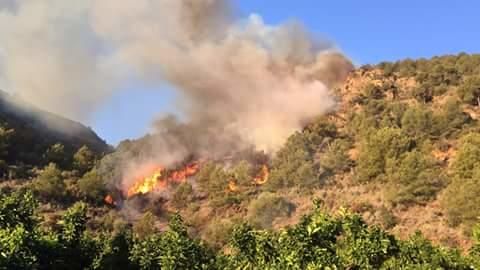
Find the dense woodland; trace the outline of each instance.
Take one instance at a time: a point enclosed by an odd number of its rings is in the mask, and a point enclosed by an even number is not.
[[[477,225],[480,214],[480,93],[480,55],[458,54],[427,59],[409,60],[361,67],[354,71],[345,83],[332,91],[339,99],[338,109],[327,116],[320,116],[290,138],[272,158],[257,152],[229,162],[228,166],[221,162],[211,161],[203,165],[195,178],[196,186],[186,183],[172,187],[171,196],[166,201],[139,195],[124,204],[136,205],[139,215],[128,215],[121,207],[105,204],[104,197],[115,192],[111,182],[119,177],[116,167],[124,161],[148,154],[153,134],[138,140],[122,142],[111,154],[106,146],[101,152],[91,146],[63,141],[38,142],[38,147],[18,148],[22,139],[31,143],[32,130],[20,129],[6,118],[0,130],[0,156],[3,179],[0,185],[0,269],[473,269],[480,268],[480,230]],[[255,184],[254,178],[266,161],[271,175],[264,185]],[[233,178],[235,187],[229,189]]]

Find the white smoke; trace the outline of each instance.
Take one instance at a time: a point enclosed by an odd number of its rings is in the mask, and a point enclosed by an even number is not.
[[[82,121],[113,92],[125,76],[138,76],[151,82],[169,82],[180,92],[182,111],[189,122],[213,136],[220,133],[236,135],[260,149],[275,150],[294,131],[300,129],[305,121],[334,108],[334,102],[327,89],[343,79],[352,66],[330,43],[313,38],[300,24],[292,22],[278,26],[267,26],[259,15],[238,20],[229,2],[224,0],[99,0],[92,1],[36,0],[11,1],[0,7],[0,46],[5,53],[3,59],[5,81],[17,93],[34,104]]]

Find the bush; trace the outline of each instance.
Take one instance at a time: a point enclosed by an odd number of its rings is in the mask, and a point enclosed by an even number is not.
[[[156,232],[157,232],[155,225],[155,216],[150,212],[146,212],[133,226],[133,232],[136,238],[143,239],[144,239],[152,235]]]
[[[400,129],[396,128],[384,128],[372,131],[370,135],[365,137],[361,143],[359,156],[356,169],[358,180],[362,182],[372,181],[385,174],[386,165],[387,159],[394,160],[400,157],[400,155],[407,151],[411,148],[411,139],[404,135]]]
[[[259,195],[257,199],[254,200],[249,204],[247,217],[253,225],[259,228],[271,228],[272,224],[276,218],[283,217],[289,217],[295,209],[295,205],[290,202],[284,198],[273,193],[268,192],[264,192]]]
[[[44,200],[52,200],[61,201],[65,199],[66,193],[66,186],[62,177],[62,173],[54,163],[50,163],[49,165],[45,167],[34,181],[33,180],[32,187],[33,191],[37,194]]]
[[[71,157],[69,161],[69,159],[66,153],[64,145],[59,143],[56,143],[48,148],[44,155],[44,158],[47,163],[53,163],[57,164],[60,168],[64,169],[68,169],[69,167],[69,163],[71,163]]]
[[[476,76],[468,77],[458,88],[457,92],[459,97],[466,103],[473,105],[480,106],[480,76],[478,75]]]
[[[73,164],[75,169],[79,171],[80,175],[82,175],[88,171],[90,171],[93,167],[94,166],[96,161],[96,157],[94,153],[86,146],[83,146],[74,154],[73,159]]]
[[[319,177],[318,167],[314,164],[312,151],[306,138],[300,133],[296,133],[290,137],[283,148],[278,151],[272,162],[272,168],[269,180],[265,186],[269,189],[274,190],[280,188],[297,186],[302,187],[310,187],[321,183]]]
[[[405,153],[399,160],[391,160],[387,166],[387,177],[390,183],[389,185],[390,191],[388,194],[387,199],[394,204],[420,204],[425,203],[435,198],[437,192],[443,188],[444,184],[443,178],[441,176],[433,161],[428,158],[425,154],[417,150]]]
[[[433,132],[433,116],[432,112],[428,109],[422,106],[415,106],[409,108],[405,111],[401,120],[401,124],[402,130],[407,135],[415,139],[424,139],[429,137]]]
[[[193,199],[193,188],[191,184],[187,183],[181,183],[181,184],[177,186],[172,196],[172,197],[171,201],[174,206],[178,208],[184,208],[188,206],[189,204]]]
[[[381,207],[378,211],[378,218],[383,229],[387,230],[391,229],[397,225],[397,217],[393,214],[391,210],[390,210],[385,207]]]
[[[461,130],[471,119],[468,115],[463,112],[461,105],[455,98],[449,98],[442,107],[442,111],[438,113],[434,114],[434,125],[433,130],[435,135],[445,137],[451,136]]]
[[[350,144],[347,140],[336,139],[332,143],[328,145],[327,150],[321,154],[320,158],[320,162],[321,166],[331,171],[336,172],[342,172],[346,170],[350,167],[352,163],[349,157],[347,152],[350,148]]]
[[[461,223],[465,224],[468,229],[476,223],[480,214],[480,198],[478,195],[480,191],[480,135],[476,133],[468,134],[461,138],[459,148],[455,159],[452,165],[452,175],[453,179],[451,183],[446,189],[442,201],[442,205],[446,210],[448,219],[450,224],[455,226]]]
[[[229,219],[224,219],[216,218],[207,224],[206,228],[202,234],[202,238],[212,247],[217,250],[219,250],[226,246],[234,226],[234,223]]]
[[[102,178],[98,174],[95,170],[91,170],[85,174],[82,178],[78,180],[78,187],[81,197],[88,201],[93,203],[100,204],[103,202],[104,198],[107,194],[107,190],[104,182]]]

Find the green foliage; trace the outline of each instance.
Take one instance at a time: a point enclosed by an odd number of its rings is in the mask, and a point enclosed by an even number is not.
[[[87,207],[85,203],[80,202],[75,204],[70,208],[66,212],[61,222],[62,228],[62,232],[61,237],[62,241],[71,245],[79,244],[80,240],[86,228],[87,215]]]
[[[152,235],[157,231],[155,225],[155,217],[151,212],[147,212],[134,224],[133,228],[133,232],[135,237],[141,239],[147,238],[147,237]]]
[[[188,236],[187,231],[180,216],[176,215],[170,220],[170,230],[164,233],[151,235],[145,239],[139,241],[135,240],[132,247],[130,259],[139,265],[141,269],[205,269],[214,262],[214,256],[210,251],[197,242],[193,240]]]
[[[427,103],[432,102],[435,94],[434,87],[428,83],[425,82],[420,84],[420,85],[413,89],[413,93],[412,94],[414,98],[418,101],[422,103]]]
[[[31,240],[31,236],[29,232],[22,226],[16,226],[12,228],[0,228],[0,269],[29,269],[34,268],[37,261],[37,258],[29,246]]]
[[[396,128],[383,128],[381,129],[372,131],[369,136],[365,137],[360,147],[360,152],[356,169],[358,180],[362,182],[366,182],[377,179],[377,177],[381,176],[385,173],[388,160],[393,160],[397,159],[405,152],[411,148],[411,139],[404,135],[400,129]]]
[[[208,223],[208,224],[202,235],[202,239],[212,247],[216,250],[221,250],[227,244],[235,223],[230,219],[223,219],[217,218]]]
[[[404,154],[397,160],[389,160],[387,167],[387,176],[390,183],[390,191],[387,197],[394,204],[422,204],[434,198],[439,190],[443,189],[444,182],[440,174],[433,161],[426,157],[427,155],[417,150],[413,150]]]
[[[477,241],[469,257],[463,256],[457,251],[434,246],[418,234],[405,241],[396,239],[391,235],[375,227],[368,227],[360,217],[341,210],[337,216],[333,217],[322,212],[318,203],[312,213],[302,218],[299,223],[276,232],[263,230],[255,230],[249,224],[241,224],[230,230],[231,223],[225,223],[225,234],[231,233],[226,254],[221,248],[215,253],[209,248],[188,236],[187,228],[179,215],[173,215],[169,225],[170,229],[161,233],[153,232],[141,238],[133,236],[128,228],[114,234],[102,233],[94,238],[86,231],[87,215],[86,203],[78,203],[66,211],[60,223],[60,230],[40,230],[33,215],[34,211],[34,202],[30,193],[14,193],[0,198],[0,211],[3,223],[0,229],[0,269],[208,269],[382,269],[474,269],[478,264],[478,233],[475,234]]]
[[[477,76],[468,77],[460,86],[457,91],[458,94],[461,99],[465,102],[472,105],[480,106],[480,75],[475,75]]]
[[[277,153],[272,163],[272,168],[269,180],[266,185],[267,188],[272,189],[295,186],[306,187],[320,184],[318,168],[314,163],[312,150],[306,137],[301,133],[296,133],[289,138],[283,148],[279,151]]]
[[[392,228],[396,226],[398,221],[396,216],[392,213],[393,212],[385,207],[380,207],[380,208],[378,211],[378,216],[381,227],[387,230]]]
[[[462,129],[465,125],[471,121],[471,117],[464,113],[459,102],[453,98],[449,98],[442,107],[442,111],[434,115],[434,131],[437,136],[448,137],[456,133]]]
[[[451,183],[446,189],[442,201],[443,207],[446,209],[450,224],[455,225],[463,223],[470,229],[477,221],[480,214],[480,199],[478,195],[480,191],[480,135],[476,133],[470,133],[461,138],[459,148],[452,166],[452,175],[453,179]]]
[[[44,160],[49,163],[53,163],[57,164],[60,168],[66,169],[71,162],[71,158],[67,156],[67,154],[64,145],[60,143],[56,143],[48,148],[44,155]]]
[[[96,160],[95,154],[88,148],[89,147],[85,145],[78,149],[78,151],[74,154],[73,159],[73,165],[76,170],[78,170],[81,175],[92,169],[95,164]]]
[[[107,190],[104,182],[95,169],[93,169],[85,174],[81,179],[79,179],[77,184],[79,189],[80,195],[84,200],[97,204],[101,204],[104,198],[107,194]]]
[[[384,97],[384,93],[382,88],[379,86],[372,83],[368,83],[364,88],[362,92],[367,97],[365,98],[377,99],[381,99]]]
[[[65,199],[66,191],[65,193],[66,186],[61,172],[55,163],[51,163],[45,167],[34,181],[33,180],[32,187],[33,191],[46,201],[50,200],[61,201]]]
[[[341,172],[345,171],[350,167],[352,163],[347,153],[351,145],[347,140],[337,139],[328,145],[326,151],[320,155],[320,162],[321,166],[331,171],[336,172]]]
[[[460,139],[460,146],[458,150],[457,154],[452,166],[454,176],[464,179],[472,179],[474,174],[474,169],[478,168],[480,164],[480,134],[476,133],[467,134]]]
[[[435,247],[420,236],[415,236],[410,240],[403,242],[375,227],[370,228],[357,216],[346,213],[342,213],[338,218],[333,218],[317,211],[305,217],[297,225],[277,233],[262,231],[256,231],[250,226],[243,224],[234,229],[231,242],[233,254],[229,255],[225,269],[469,269],[468,259],[463,257],[457,252]]]
[[[0,159],[2,159],[2,160],[6,158],[8,154],[8,150],[11,144],[11,140],[15,133],[14,130],[3,125],[0,128]]]
[[[35,225],[36,221],[34,217],[34,210],[37,205],[37,203],[33,196],[31,192],[27,192],[17,191],[7,196],[6,194],[0,193],[0,228],[11,228],[16,226],[20,224],[28,230],[32,230]]]
[[[185,208],[193,199],[193,188],[191,184],[189,183],[181,183],[181,184],[177,186],[172,196],[171,202],[175,207],[180,208]]]
[[[228,187],[229,181],[233,179],[232,173],[225,169],[223,167],[212,162],[207,164],[203,166],[196,176],[197,181],[204,192],[208,192],[209,202],[213,207],[219,207],[232,205],[240,203],[242,197],[240,194],[229,192]]]
[[[131,234],[127,231],[122,231],[112,235],[106,236],[102,239],[98,249],[99,251],[94,260],[92,265],[92,269],[101,269],[110,270],[121,269],[130,270],[139,269],[139,266],[132,262],[129,258],[130,253],[133,240]]]
[[[280,196],[273,193],[267,192],[263,192],[254,200],[249,204],[247,217],[254,226],[258,228],[271,228],[273,223],[276,218],[285,218],[290,216],[295,209],[295,205],[290,202],[284,198]]]
[[[426,138],[433,133],[433,115],[430,110],[423,106],[414,106],[409,108],[405,111],[401,120],[401,126],[403,131],[409,136],[417,140],[421,140]]]

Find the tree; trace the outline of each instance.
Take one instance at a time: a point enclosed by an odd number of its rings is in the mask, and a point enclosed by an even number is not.
[[[183,208],[187,206],[192,201],[193,193],[193,188],[191,184],[189,183],[180,183],[182,184],[178,185],[172,196],[172,197],[171,201],[174,206],[178,208]]]
[[[442,205],[446,210],[449,221],[452,225],[458,225],[461,223],[465,224],[467,228],[471,228],[478,220],[480,213],[480,199],[478,195],[480,191],[480,135],[476,133],[471,133],[464,136],[460,140],[460,146],[452,165],[452,172],[453,180],[446,189],[442,198]]]
[[[296,133],[289,138],[283,148],[278,151],[272,162],[272,168],[269,180],[266,185],[267,188],[273,189],[285,187],[299,186],[300,187],[309,187],[320,183],[318,169],[314,163],[313,158],[312,150],[308,141],[301,133]]]
[[[415,139],[425,139],[429,137],[433,132],[433,115],[431,111],[427,108],[423,106],[414,106],[409,108],[404,112],[401,122],[402,131],[408,135]]]
[[[54,163],[58,165],[60,167],[65,169],[67,166],[68,161],[64,145],[59,143],[56,143],[48,148],[44,155],[45,160],[49,163]]]
[[[387,199],[394,204],[420,204],[425,203],[433,199],[436,195],[444,186],[444,181],[435,165],[433,161],[428,158],[427,155],[418,150],[414,150],[404,154],[398,159],[387,161],[386,170],[387,178],[390,183],[386,185],[389,190],[387,195]]]
[[[95,203],[99,204],[103,202],[104,198],[107,194],[107,190],[105,184],[105,183],[95,169],[93,169],[85,174],[82,178],[78,180],[78,188],[82,197],[86,200]]]
[[[290,202],[286,199],[273,193],[267,192],[263,192],[254,200],[249,204],[247,217],[250,221],[255,227],[264,229],[271,228],[273,223],[275,219],[281,217],[285,218],[290,216],[295,209],[295,205]]]
[[[84,145],[74,154],[73,158],[73,162],[74,168],[78,170],[81,175],[82,175],[86,172],[92,169],[95,164],[96,160],[96,156],[95,155],[88,147]]]
[[[58,168],[55,163],[51,163],[45,167],[38,176],[32,183],[32,187],[35,193],[39,195],[42,199],[47,200],[55,200],[60,201],[64,199],[66,194],[65,192],[66,186],[61,172]]]
[[[134,224],[133,228],[133,232],[135,237],[140,239],[144,239],[152,235],[157,231],[155,225],[155,217],[151,212],[147,212],[143,214],[143,216]]]
[[[8,150],[10,146],[12,137],[15,133],[14,130],[3,125],[1,126],[0,127],[0,159],[4,160],[7,158],[8,154]]]
[[[469,104],[479,106],[480,108],[480,75],[475,75],[477,76],[468,77],[458,88],[458,92],[457,92],[460,98],[465,102]]]
[[[411,139],[404,135],[401,129],[395,128],[383,128],[381,129],[372,131],[371,134],[366,136],[361,143],[360,147],[360,151],[357,163],[356,171],[358,176],[359,181],[364,182],[374,180],[385,173],[387,160],[393,160],[399,158],[400,155],[411,149]]]
[[[350,144],[345,140],[337,139],[327,146],[327,150],[321,154],[320,158],[320,162],[321,166],[325,168],[334,172],[340,172],[344,171],[348,169],[352,163],[349,157],[347,152],[350,148]]]
[[[169,224],[170,230],[160,234],[154,234],[142,239],[135,239],[131,252],[130,260],[140,266],[140,269],[204,269],[212,268],[214,259],[213,254],[207,249],[197,242],[193,240],[188,236],[187,229],[184,224],[182,218],[178,215],[174,215],[171,219]]]
[[[413,96],[416,100],[425,104],[431,102],[432,102],[434,95],[434,87],[431,85],[427,83],[423,83],[418,86],[419,87],[414,88],[413,92]]]
[[[461,104],[454,98],[449,98],[443,105],[441,111],[434,114],[433,119],[433,134],[437,136],[446,137],[450,136],[457,133],[468,123],[471,121],[471,117],[462,111]]]

